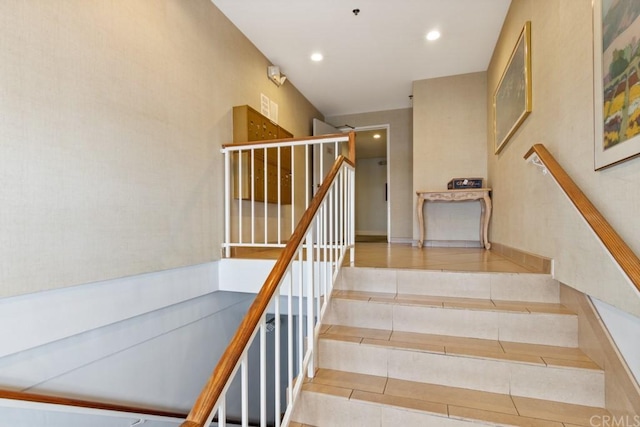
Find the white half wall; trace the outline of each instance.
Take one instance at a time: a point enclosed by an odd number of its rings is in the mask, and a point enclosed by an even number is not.
[[[193,266],[99,282],[72,287],[0,299],[0,336],[7,339],[0,339],[0,357],[5,356],[69,337],[80,333],[137,316],[210,293],[217,290],[218,263],[213,262]]]
[[[623,356],[629,368],[635,377],[636,381],[640,382],[640,341],[637,334],[640,330],[640,318],[636,317],[617,308],[592,297],[591,299],[595,306],[602,320],[609,332],[620,352]]]

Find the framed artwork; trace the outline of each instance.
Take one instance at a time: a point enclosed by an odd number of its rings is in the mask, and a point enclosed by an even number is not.
[[[512,53],[500,79],[493,96],[494,120],[495,154],[499,153],[527,117],[532,111],[531,53],[531,22],[527,21],[523,27]]]
[[[594,154],[594,169],[598,170],[611,166],[640,155],[640,0],[611,1],[607,0],[593,0],[594,51],[594,119],[595,125]]]

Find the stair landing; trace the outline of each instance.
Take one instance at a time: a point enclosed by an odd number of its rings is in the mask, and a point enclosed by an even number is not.
[[[539,272],[516,263],[501,255],[483,248],[430,247],[420,248],[414,247],[409,244],[398,244],[376,243],[355,243],[355,259],[352,266],[359,267],[390,268],[417,269],[447,271],[525,273]],[[232,249],[232,258],[257,259],[277,259],[283,249],[278,248],[246,248],[242,247]],[[345,265],[351,265],[351,260],[345,259]]]

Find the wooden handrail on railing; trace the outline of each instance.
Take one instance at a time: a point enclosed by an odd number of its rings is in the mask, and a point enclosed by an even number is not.
[[[185,413],[155,410],[146,408],[124,405],[104,403],[100,402],[70,398],[15,391],[5,390],[0,390],[0,399],[37,403],[49,405],[56,405],[92,409],[106,411],[120,412],[130,414],[145,415],[149,416],[175,418],[179,420],[186,417]]]
[[[342,133],[321,135],[317,136],[310,136],[295,138],[278,139],[241,142],[223,144],[222,148],[256,145],[271,145],[284,142],[290,143],[293,142],[301,142],[305,145],[318,140],[344,138],[342,137],[348,136],[349,152],[349,160],[355,163],[355,132],[352,131],[347,134]]]
[[[276,291],[305,236],[312,221],[331,185],[344,163],[354,166],[353,162],[340,155],[300,220],[291,237],[267,278],[217,365],[196,401],[186,420],[180,427],[203,427],[217,402],[221,396],[251,338]]]
[[[630,281],[640,292],[640,260],[595,207],[549,152],[543,144],[534,144],[523,158],[528,159],[535,153],[573,204],[586,221]]]

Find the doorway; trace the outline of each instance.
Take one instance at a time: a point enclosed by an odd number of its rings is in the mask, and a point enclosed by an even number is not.
[[[355,184],[356,188],[355,215],[356,242],[389,242],[389,183],[388,150],[389,130],[388,126],[355,127],[356,137],[356,171]]]
[[[314,118],[313,123],[313,136],[334,133],[356,131],[356,168],[355,183],[356,187],[355,216],[356,242],[390,242],[390,177],[389,159],[390,125],[381,125],[354,127],[349,126],[338,128]],[[314,182],[312,193],[327,171],[321,170],[332,165],[333,153],[321,153],[314,149],[311,162]],[[331,157],[330,161],[320,163],[319,158],[327,155]]]

